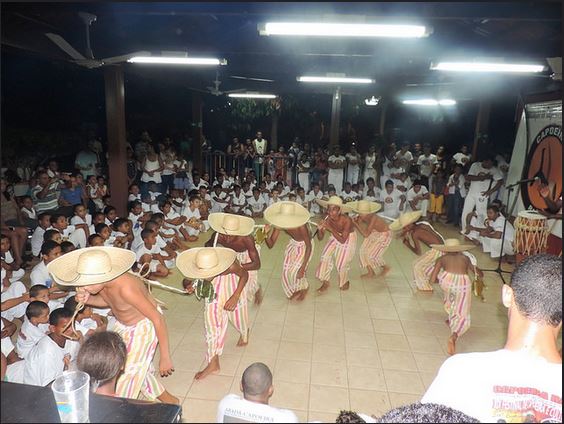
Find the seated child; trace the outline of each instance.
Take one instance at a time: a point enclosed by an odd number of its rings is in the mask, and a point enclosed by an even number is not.
[[[41,338],[28,354],[25,361],[20,361],[24,364],[23,371],[23,383],[38,386],[46,386],[58,377],[62,375],[64,371],[69,369],[71,361],[75,360],[79,347],[79,343],[75,341],[69,340],[64,336],[72,337],[72,328],[69,326],[63,334],[63,329],[71,320],[73,313],[65,308],[59,308],[52,312],[49,317],[49,334]]]
[[[296,202],[306,208],[308,207],[308,200],[307,200],[304,188],[300,187],[298,187],[296,193]]]
[[[406,196],[407,203],[411,211],[421,211],[423,217],[427,217],[427,212],[429,201],[430,194],[425,186],[423,185],[421,180],[417,179],[414,182],[412,187],[407,191]]]
[[[73,291],[64,291],[56,286],[49,288],[43,285],[39,284],[31,287],[29,291],[29,298],[30,302],[35,301],[40,301],[44,303],[49,307],[49,311],[51,312],[56,309],[63,307],[65,298],[69,296],[74,296],[75,292]]]
[[[172,189],[170,195],[171,199],[170,199],[172,207],[172,208],[176,213],[180,214],[184,205],[184,199],[183,190],[177,189]]]
[[[114,244],[115,240],[116,241],[115,237],[112,237],[112,233],[110,228],[107,224],[103,223],[101,224],[96,224],[95,228],[96,232],[96,234],[100,235],[104,241],[104,246],[112,246],[119,247]]]
[[[12,254],[10,250],[11,248],[10,239],[5,235],[1,233],[0,240],[0,247],[1,267],[8,271],[8,270],[12,271],[10,279],[11,282],[19,281],[25,274],[25,270],[16,265]]]
[[[211,198],[210,194],[208,194],[207,190],[207,186],[202,186],[193,194],[199,195],[201,201],[199,209],[202,220],[207,221],[209,213],[211,209]],[[190,192],[188,198],[189,198],[191,194]]]
[[[248,181],[244,181],[242,184],[242,192],[244,196],[245,196],[247,200],[251,197],[252,197],[252,190]]]
[[[358,193],[352,191],[352,186],[350,182],[345,182],[343,191],[340,194],[340,196],[343,200],[346,203],[358,200]]]
[[[179,214],[174,210],[170,201],[166,200],[159,203],[159,208],[162,213],[163,222],[161,223],[157,220],[161,226],[161,232],[170,235],[176,236],[175,241],[179,248],[183,247],[179,237],[177,236],[179,231],[187,242],[188,241],[189,235],[183,225],[186,221],[187,217]],[[155,215],[161,215],[160,213]]]
[[[143,212],[142,202],[136,200],[128,203],[128,209],[129,213],[128,218],[132,223],[132,231],[134,236],[138,235],[142,231],[144,223],[150,219],[151,212]]]
[[[67,240],[73,243],[77,247],[81,248],[86,246],[86,242],[88,231],[88,225],[85,223],[74,225],[68,225],[67,219],[64,215],[58,214],[53,214],[50,219],[51,225],[51,229],[55,229],[61,233],[62,242]]]
[[[95,233],[96,234],[91,234],[88,239],[88,246],[86,247],[104,246],[104,240],[100,235]]]
[[[143,273],[146,271],[146,267],[143,267],[144,264],[149,264],[150,278],[166,277],[170,273],[165,261],[168,257],[161,254],[161,250],[157,245],[156,239],[157,235],[154,231],[146,228],[141,233],[141,235],[143,242],[135,251],[138,264]]]
[[[111,226],[116,218],[118,217],[116,208],[112,206],[106,206],[103,211],[105,216],[105,218],[104,222],[106,225]]]
[[[78,204],[73,207],[74,216],[71,219],[70,223],[76,227],[81,224],[86,224],[86,227],[80,227],[84,229],[84,231],[87,239],[89,235],[94,233],[94,227],[92,223],[92,215],[89,214],[85,206],[81,204]]]
[[[3,304],[2,308],[1,317],[9,321],[12,321],[16,318],[22,320],[27,306],[27,290],[24,284],[20,281],[10,282],[11,271],[8,271],[1,267],[1,285],[0,283],[1,291],[0,300]],[[12,299],[14,301],[12,306],[5,306],[6,302]]]
[[[158,231],[158,236],[162,238],[171,249],[171,251],[180,249],[184,249],[182,242],[178,234],[174,228],[169,228],[165,227],[165,221],[164,214],[160,213],[156,213],[152,216],[151,220],[158,224],[157,233]]]
[[[95,175],[88,176],[88,182],[86,186],[86,194],[89,199],[93,202],[97,211],[103,210],[104,204],[102,198],[101,190],[99,188],[97,180]]]
[[[227,195],[220,184],[216,184],[213,188],[213,192],[211,196],[212,202],[211,200],[212,206],[210,212],[214,213],[215,212],[224,212],[229,203],[230,199],[229,195]]]
[[[321,214],[321,206],[317,203],[315,199],[323,199],[323,193],[321,192],[319,183],[314,183],[312,190],[308,194],[307,200],[309,204],[308,209],[311,214]]]
[[[17,355],[24,360],[33,347],[42,337],[46,335],[49,330],[49,307],[44,302],[35,300],[30,302],[26,309],[25,318],[17,338],[16,347]]]
[[[363,193],[363,200],[372,201],[379,201],[380,195],[380,188],[376,187],[374,178],[370,177],[366,180],[366,187]]]
[[[209,229],[209,225],[207,220],[203,220],[203,219],[200,213],[201,198],[197,195],[191,195],[189,198],[189,203],[184,209],[182,213],[187,219],[184,224],[184,227],[189,235],[188,241],[192,242],[197,240],[198,236],[201,232],[205,232]]]
[[[33,205],[33,201],[32,201],[31,197],[26,195],[22,197],[22,204],[21,211],[25,226],[31,229],[35,229],[38,224],[38,218],[37,213]]]
[[[115,229],[111,232],[111,237],[113,237],[114,241],[113,245],[117,247],[128,248],[133,240],[133,235],[131,229],[131,225],[129,220],[124,218],[117,218],[114,222],[112,227]]]
[[[41,252],[42,259],[32,270],[30,275],[31,285],[41,284],[50,288],[52,284],[52,279],[47,270],[47,264],[60,256],[62,254],[60,245],[53,240],[48,240],[42,245]]]
[[[245,212],[243,212],[247,205],[246,197],[243,193],[241,187],[238,185],[234,185],[233,189],[233,193],[231,196],[231,203],[229,209],[229,213],[237,214],[241,215]]]
[[[72,251],[76,249],[76,248],[73,243],[72,243],[69,241],[64,241],[60,244],[61,250],[61,254],[63,255]]]
[[[128,202],[135,201],[141,201],[141,197],[140,190],[139,186],[136,184],[131,184],[128,189],[129,193],[128,198]]]
[[[85,372],[89,375],[94,393],[109,396],[115,396],[116,383],[118,378],[125,368],[127,353],[126,345],[121,337],[116,332],[104,331],[92,335],[80,348],[77,358],[77,366],[78,370]]]
[[[40,255],[41,246],[43,243],[43,237],[46,231],[50,226],[50,214],[46,213],[40,213],[38,216],[38,225],[34,231],[31,239],[31,243],[32,255],[36,257]]]
[[[266,203],[264,199],[261,195],[259,188],[255,187],[252,191],[253,192],[253,196],[247,200],[248,204],[245,214],[254,218],[263,218],[263,213],[266,208]]]
[[[86,339],[92,336],[94,333],[99,332],[106,331],[107,319],[97,314],[94,314],[92,306],[85,306],[81,311],[77,313],[74,325],[76,332],[80,334],[80,339]],[[74,313],[75,310],[78,303],[73,296],[66,300],[63,307]]]

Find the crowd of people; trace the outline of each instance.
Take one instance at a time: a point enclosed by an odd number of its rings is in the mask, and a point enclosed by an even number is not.
[[[457,341],[470,327],[471,291],[484,276],[470,250],[479,245],[494,258],[513,255],[513,228],[502,201],[509,162],[506,156],[488,153],[474,161],[465,145],[451,157],[441,145],[434,154],[430,145],[390,144],[378,152],[374,145],[362,156],[353,144],[344,156],[339,146],[314,149],[296,140],[287,151],[281,146],[276,153],[258,131],[255,138],[240,144],[236,137],[226,151],[226,167],[217,169],[215,175],[194,168],[192,161],[180,154],[169,138],[155,145],[146,131],[134,147],[127,146],[128,199],[112,198],[111,183],[103,176],[94,144],[78,154],[72,172],[61,172],[55,159],[31,177],[27,195],[17,197],[2,178],[2,378],[15,382],[46,386],[70,367],[88,371],[99,393],[179,403],[156,376],[152,360],[158,346],[160,376],[174,373],[164,315],[145,285],[168,276],[176,266],[183,275],[185,293],[197,293],[205,302],[206,367],[194,376],[198,380],[218,371],[229,321],[240,334],[239,346],[247,345],[249,334],[247,303],[261,303],[259,232],[270,249],[278,242],[281,232],[288,235],[281,281],[287,299],[300,303],[310,290],[306,274],[313,254],[313,240],[329,236],[315,270],[319,296],[329,290],[332,271],[336,267],[339,290],[348,291],[350,263],[358,257],[366,279],[385,276],[390,270],[383,257],[394,237],[419,256],[413,263],[413,285],[422,292],[433,291],[437,282],[441,289],[450,333],[447,344],[449,354],[455,355]],[[478,379],[466,386],[457,375],[479,369],[481,358],[457,354],[447,361],[420,404],[384,417],[389,420],[419,413],[470,420],[512,420],[510,414],[533,414],[536,419],[561,419],[561,388],[555,375],[561,376],[561,355],[555,347],[561,324],[561,259],[540,254],[522,262],[512,276],[512,285],[503,288],[503,303],[510,310],[507,347],[482,359],[488,368],[488,381]],[[231,395],[219,402],[218,423],[258,415],[271,422],[298,422],[294,413],[267,406],[273,391],[272,375],[264,364],[257,363],[246,369],[241,383],[244,398]],[[468,243],[444,238],[433,224],[439,221],[458,226]],[[343,410],[336,422],[393,422]],[[523,411],[508,401],[506,386],[516,387],[529,409]],[[546,215],[561,221],[561,204],[547,201]],[[509,364],[532,369],[518,378],[511,374]],[[550,407],[539,408],[535,401],[546,391]],[[114,205],[127,203],[127,215],[119,216]],[[205,248],[190,245],[205,236]],[[95,363],[95,357],[109,358],[105,366]],[[20,281],[29,271],[30,287]],[[528,278],[538,279],[532,289]],[[363,241],[357,253],[357,238]],[[538,188],[545,198],[546,187]]]

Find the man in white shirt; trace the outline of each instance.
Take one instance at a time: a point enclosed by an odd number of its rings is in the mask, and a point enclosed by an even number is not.
[[[74,164],[75,168],[79,169],[86,179],[92,175],[97,175],[97,167],[99,161],[98,156],[94,150],[97,141],[93,139],[89,141],[86,149],[80,151],[76,156]]]
[[[228,205],[230,200],[230,196],[225,193],[220,185],[218,184],[214,186],[214,189],[211,195],[211,199],[212,207],[210,211],[211,213],[218,212],[223,212]]]
[[[468,146],[464,145],[462,145],[460,151],[453,155],[452,159],[455,163],[464,166],[462,167],[466,167],[466,165],[470,163],[471,156],[472,155],[468,153]]]
[[[406,198],[410,210],[415,211],[422,211],[422,216],[426,218],[429,199],[429,193],[426,187],[422,185],[421,180],[415,180],[412,188],[407,191]]]
[[[422,403],[439,403],[458,410],[483,422],[562,422],[562,358],[557,346],[557,340],[562,324],[562,260],[555,256],[543,254],[528,257],[516,267],[512,275],[511,284],[502,286],[502,302],[508,309],[509,324],[506,344],[503,349],[496,351],[453,355],[443,363],[435,379],[422,398]]]
[[[344,170],[346,163],[346,158],[341,155],[340,146],[335,146],[333,153],[328,159],[328,165],[329,169],[328,176],[328,184],[334,186],[337,193],[341,193],[343,185]]]
[[[354,145],[350,147],[350,152],[346,154],[347,168],[347,173],[346,182],[349,182],[351,184],[355,184],[358,182],[360,171],[360,166],[361,156],[357,151]]]
[[[292,411],[276,408],[268,405],[269,400],[275,390],[272,383],[272,375],[268,367],[262,363],[253,363],[244,371],[241,382],[241,390],[243,393],[243,398],[234,394],[230,394],[224,397],[219,404],[218,409],[216,423],[231,423],[235,422],[242,423],[297,423],[298,419]]]
[[[23,383],[26,384],[40,386],[46,386],[58,377],[62,375],[65,370],[68,370],[71,362],[75,360],[80,346],[78,342],[66,339],[63,333],[63,329],[72,318],[73,312],[63,308],[59,308],[52,312],[49,318],[49,327],[50,333],[40,339],[36,345],[32,348],[24,362]],[[72,337],[72,328],[70,325],[64,333],[67,336]]]
[[[483,251],[486,253],[490,253],[492,259],[496,259],[504,255],[513,256],[514,254],[514,247],[513,249],[514,235],[515,231],[513,226],[510,222],[506,222],[506,218],[500,213],[499,208],[495,205],[489,205],[487,209],[487,215],[488,219],[486,228],[481,231],[480,243],[482,243]],[[504,227],[505,225],[505,234],[503,234]],[[503,241],[503,252],[502,249],[502,239]]]
[[[404,204],[406,200],[406,196],[401,192],[394,187],[393,181],[389,180],[385,182],[385,189],[380,192],[380,197],[379,202],[383,204],[383,208],[380,214],[386,217],[396,219],[404,209]]]
[[[425,144],[423,150],[423,154],[419,156],[417,160],[417,164],[419,167],[419,171],[420,175],[425,181],[428,185],[428,180],[431,175],[435,165],[437,162],[437,156],[431,153],[431,148],[429,144]]]
[[[262,181],[264,165],[263,164],[264,160],[264,156],[267,152],[267,140],[262,138],[262,132],[258,131],[256,134],[256,138],[252,141],[257,156],[255,157],[253,165],[256,176],[259,182]]]
[[[470,182],[470,187],[465,199],[462,215],[462,232],[466,231],[466,223],[465,219],[475,208],[478,216],[486,216],[490,195],[496,192],[502,183],[502,176],[499,170],[493,166],[493,161],[491,156],[484,155],[485,159],[480,162],[476,162],[472,164],[468,173],[465,179]]]
[[[412,154],[409,150],[409,144],[407,143],[402,144],[402,145],[400,150],[395,153],[394,159],[398,159],[400,167],[402,167],[407,173],[408,171],[409,173],[410,167],[414,159]]]

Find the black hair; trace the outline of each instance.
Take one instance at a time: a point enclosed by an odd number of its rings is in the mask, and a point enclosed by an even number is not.
[[[130,184],[128,188],[128,192],[129,191],[133,188],[132,187],[136,186],[139,187],[139,185],[135,183],[131,184]]]
[[[260,192],[259,188],[255,187],[252,189],[253,194],[256,190],[256,192]]]
[[[49,310],[49,308],[47,304],[41,301],[31,301],[28,305],[26,309],[25,314],[28,320],[39,317],[45,310]]]
[[[387,181],[386,179],[385,186],[388,185],[394,185],[393,181],[390,179],[388,179]]]
[[[103,238],[100,235],[95,233],[96,234],[92,234],[88,237],[87,244],[88,242],[88,246],[92,246],[93,242],[96,238]]]
[[[60,232],[58,230],[54,229],[49,229],[51,230],[46,230],[43,236],[43,240],[44,242],[49,241],[51,241],[55,234],[60,234]]]
[[[135,200],[133,201],[128,202],[128,210],[130,213],[133,209],[139,205],[142,205],[141,201]]]
[[[36,285],[31,286],[29,290],[29,297],[32,298],[36,298],[40,293],[41,292],[45,290],[50,290],[44,285],[40,284],[36,284]]]
[[[167,205],[172,206],[172,203],[168,200],[162,199],[158,204],[159,209],[161,209],[162,210],[166,204],[169,204]]]
[[[106,224],[104,223],[100,223],[95,225],[95,232],[98,234],[100,234],[102,230],[107,227],[108,228],[110,227]]]
[[[545,325],[556,327],[562,322],[562,259],[558,256],[546,254],[541,254],[528,257],[516,266],[511,277],[511,284],[516,305],[520,313],[530,320]]]
[[[72,312],[67,309],[63,307],[59,308],[52,311],[49,317],[49,324],[55,326],[59,323],[61,319],[68,318],[72,318],[73,312]]]
[[[216,184],[213,188],[214,190],[217,189],[222,189],[222,186],[220,184]]]
[[[42,212],[37,215],[37,220],[40,221],[47,217],[51,218],[49,217],[52,215],[46,212]]]
[[[113,222],[113,226],[115,230],[118,230],[120,226],[121,226],[129,222],[129,220],[125,218],[118,218]]]
[[[58,243],[53,240],[47,240],[42,244],[41,249],[40,251],[41,255],[48,255],[51,251],[57,247],[60,247],[59,243]]]
[[[412,185],[414,186],[417,185],[423,185],[423,183],[421,179],[416,179],[413,183]]]
[[[336,418],[335,423],[365,423],[366,421],[361,418],[356,412],[344,410],[341,410],[338,417]]]
[[[99,211],[98,211],[93,214],[92,218],[93,222],[96,218],[96,217],[101,216],[101,215],[105,217],[105,214],[103,212]]]
[[[146,228],[141,232],[141,238],[144,240],[149,236],[154,234],[153,230]]]
[[[59,219],[60,218],[65,216],[62,214],[55,213],[50,216],[50,221],[51,225],[55,224]]]
[[[189,201],[190,203],[194,201],[195,200],[201,200],[200,196],[198,195],[190,195],[189,197]]]
[[[151,219],[152,220],[156,222],[156,223],[160,225],[160,222],[156,220],[160,220],[160,221],[164,220],[165,217],[163,213],[153,213]]]
[[[75,311],[78,304],[78,303],[73,295],[67,299],[64,304],[64,308],[70,311],[74,314]],[[78,312],[77,316],[78,315],[82,312]]]
[[[79,203],[78,203],[74,205],[73,208],[73,213],[76,213],[78,207],[84,206],[83,204]]]
[[[72,242],[68,241],[63,241],[60,245],[62,254],[68,253],[76,248],[74,244]]]
[[[489,209],[495,212],[495,213],[499,213],[499,207],[496,205],[490,203],[487,207],[487,209]]]
[[[115,207],[108,205],[110,206],[106,206],[103,211],[104,215],[108,215],[112,210],[116,210],[116,208]]]
[[[159,227],[159,223],[151,219],[145,223],[145,225],[144,229],[148,229],[152,231],[153,230],[158,227]]]
[[[406,405],[393,409],[376,420],[376,422],[381,423],[478,423],[480,421],[448,406],[431,403],[415,403]]]
[[[117,333],[105,331],[96,333],[87,339],[81,347],[77,356],[77,368],[90,376],[91,381],[96,382],[100,384],[115,378],[125,366],[127,355],[127,351],[126,346],[122,338]]]

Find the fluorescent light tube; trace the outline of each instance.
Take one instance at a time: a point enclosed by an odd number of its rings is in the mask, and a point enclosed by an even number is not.
[[[354,83],[369,84],[374,83],[374,80],[366,78],[359,78],[337,77],[315,76],[301,76],[296,79],[300,82],[325,83]]]
[[[236,98],[250,98],[269,99],[273,99],[277,97],[276,95],[272,94],[252,93],[232,93],[227,95],[229,96],[227,97]]]
[[[452,106],[456,104],[456,101],[451,99],[444,99],[440,100],[430,99],[416,99],[412,100],[403,100],[402,103],[408,105],[432,106]]]
[[[220,59],[214,58],[179,57],[152,56],[135,56],[127,61],[131,63],[156,64],[167,64],[190,65],[210,65],[215,66],[219,65],[224,64]]]
[[[418,38],[428,36],[429,32],[425,26],[417,25],[368,24],[317,23],[311,22],[268,22],[258,28],[261,35],[285,35],[308,36],[349,37],[385,37]]]
[[[541,72],[545,69],[545,65],[525,64],[493,63],[482,62],[441,62],[435,65],[431,64],[430,70],[454,71],[463,72],[498,72],[521,73]]]

